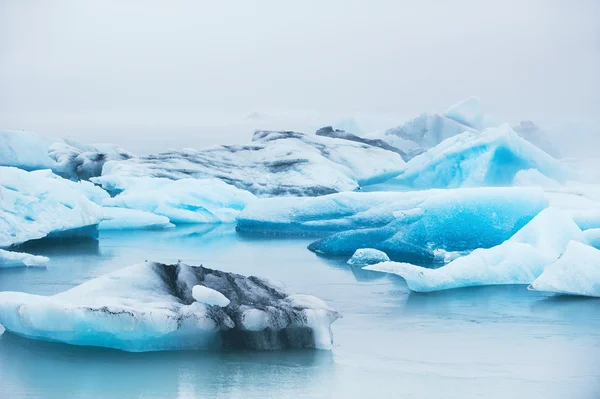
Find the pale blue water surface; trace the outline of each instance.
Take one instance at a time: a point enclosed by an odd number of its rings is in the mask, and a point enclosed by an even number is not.
[[[113,270],[145,260],[199,264],[212,268],[267,277],[284,282],[290,291],[318,296],[343,313],[344,317],[333,324],[335,346],[332,351],[232,352],[176,352],[132,353],[27,340],[7,333],[0,336],[0,398],[57,398],[201,398],[210,397],[265,398],[339,397],[350,398],[590,398],[600,398],[600,300],[555,296],[525,290],[525,286],[505,286],[465,289],[429,294],[410,294],[402,279],[348,266],[344,260],[320,258],[306,249],[309,239],[250,238],[236,235],[233,226],[190,226],[161,231],[102,232],[98,242],[30,248],[30,252],[49,256],[51,261],[47,269],[24,268],[0,271],[0,290],[19,291],[48,295],[57,293]]]

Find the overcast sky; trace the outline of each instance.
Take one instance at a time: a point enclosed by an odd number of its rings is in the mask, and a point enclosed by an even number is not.
[[[380,114],[411,117],[425,111],[438,112],[464,97],[475,95],[482,99],[487,112],[514,123],[525,118],[548,124],[580,120],[598,121],[600,104],[600,0],[560,0],[348,1],[147,1],[52,1],[4,0],[0,2],[0,127],[32,130],[100,141],[171,129],[184,138],[196,128],[240,117],[255,111],[274,114],[286,111],[329,113],[337,115]],[[198,129],[195,134],[207,135],[206,130]]]

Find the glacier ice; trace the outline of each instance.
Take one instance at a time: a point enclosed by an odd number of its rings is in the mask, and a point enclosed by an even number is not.
[[[361,248],[356,250],[352,256],[347,262],[348,264],[353,265],[369,265],[384,262],[390,261],[389,257],[383,252],[376,249],[370,248]]]
[[[7,268],[21,267],[30,266],[45,266],[50,260],[46,257],[42,256],[38,256],[25,253],[19,252],[8,251],[0,249],[0,269]]]
[[[96,226],[103,218],[102,209],[83,195],[74,185],[79,184],[59,178],[49,178],[50,171],[44,170],[29,172],[11,167],[0,167],[0,248],[8,247],[44,237],[63,237],[81,235],[96,235]]]
[[[118,178],[119,194],[112,198],[105,199],[102,204],[108,207],[128,208],[163,216],[173,223],[234,223],[237,214],[250,202],[257,198],[248,191],[242,190],[217,179],[188,179],[173,180],[162,178],[143,177],[133,178]]]
[[[170,151],[154,155],[122,161],[110,161],[104,164],[102,176],[93,180],[109,191],[118,192],[123,188],[119,185],[125,177],[155,177],[172,179],[197,178],[217,178],[237,187],[262,196],[292,195],[312,196],[344,191],[352,191],[363,185],[379,183],[399,174],[404,170],[405,162],[399,154],[365,144],[287,131],[256,131],[250,145],[216,146],[200,150],[187,149],[180,151]]]
[[[507,123],[496,128],[487,129],[481,133],[477,132],[466,132],[447,139],[438,145],[419,155],[409,161],[403,174],[394,179],[398,184],[419,188],[445,188],[483,186],[504,186],[511,185],[515,176],[520,170],[535,169],[545,176],[560,181],[567,177],[568,171],[562,164],[549,155],[517,135]]]
[[[480,99],[472,96],[448,108],[444,115],[449,118],[469,127],[478,130],[482,130],[484,123],[484,114],[482,105]]]
[[[380,139],[373,139],[361,137],[343,130],[334,129],[330,126],[325,126],[325,127],[318,129],[315,134],[318,136],[328,137],[362,143],[381,148],[385,150],[391,151],[397,153],[403,157],[403,159],[407,159],[407,154],[402,150],[391,145],[385,141]]]
[[[109,207],[105,207],[102,209],[104,220],[98,226],[98,230],[120,230],[143,229],[157,229],[174,227],[174,224],[170,223],[169,218],[151,213],[134,209]]]
[[[388,211],[395,208],[390,222],[381,227],[355,229],[336,233],[312,243],[308,248],[318,253],[328,255],[350,255],[357,249],[364,247],[374,248],[383,251],[392,259],[419,262],[430,262],[438,260],[435,250],[453,251],[467,251],[479,248],[487,248],[501,243],[509,238],[548,205],[548,201],[541,190],[512,188],[482,188],[478,189],[434,190],[423,192],[417,192],[423,199],[409,207],[402,208],[398,206],[400,202],[382,207]],[[412,193],[397,193],[401,196],[410,197]]]
[[[600,250],[576,241],[570,241],[563,255],[557,260],[544,269],[543,273],[532,282],[529,288],[533,290],[565,294],[598,297],[600,297]]]
[[[549,140],[547,132],[542,131],[534,122],[530,121],[522,121],[517,125],[513,126],[513,130],[523,138],[533,144],[547,153],[555,157],[559,157],[560,153],[554,144]]]
[[[545,268],[559,258],[571,240],[584,241],[583,233],[567,213],[553,208],[547,208],[541,212],[508,240],[501,244],[488,249],[480,248],[437,269],[426,268],[407,263],[389,262],[368,266],[363,269],[396,274],[402,276],[411,290],[419,292],[425,292],[482,285],[517,284],[529,284],[542,274]]]
[[[78,180],[100,175],[105,162],[111,160],[122,160],[134,158],[135,155],[113,144],[97,144],[89,145],[80,143],[72,139],[62,139],[44,136],[31,132],[3,130],[0,134],[0,166],[11,166],[30,171],[44,169],[50,169],[55,173],[65,178]]]
[[[50,297],[16,292],[0,292],[0,322],[7,331],[29,338],[54,341],[77,345],[98,346],[136,352],[143,351],[196,349],[208,349],[228,347],[267,350],[287,348],[308,348],[329,349],[333,346],[330,324],[341,316],[317,298],[301,295],[290,295],[262,279],[182,264],[170,265],[148,262],[127,267],[89,281],[62,293]],[[230,303],[224,307],[224,301],[199,290],[198,285],[222,294]]]
[[[192,289],[192,296],[196,302],[202,303],[206,305],[209,305],[222,307],[226,307],[230,304],[230,300],[221,293],[211,288],[206,287],[202,285],[195,285]]]
[[[584,232],[585,239],[588,244],[598,249],[600,249],[600,228],[596,228],[592,229],[586,230]]]

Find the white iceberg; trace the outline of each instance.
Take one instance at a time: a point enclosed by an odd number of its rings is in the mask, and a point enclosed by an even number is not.
[[[104,220],[98,226],[98,230],[120,230],[143,229],[158,229],[174,227],[175,225],[171,223],[167,217],[139,210],[123,208],[105,207],[102,209]]]
[[[542,274],[528,287],[533,290],[565,294],[598,297],[600,297],[600,250],[576,241],[570,241],[565,252],[557,261],[546,267]]]
[[[477,132],[466,132],[447,139],[438,145],[408,161],[405,172],[393,180],[399,184],[419,188],[445,188],[487,186],[507,186],[511,185],[517,173],[522,170],[535,169],[545,176],[558,181],[564,180],[568,175],[568,170],[559,162],[551,156],[517,135],[507,123],[499,127],[487,129],[481,133]]]
[[[370,265],[378,263],[390,261],[389,257],[383,252],[376,249],[370,248],[360,248],[362,249],[357,249],[350,259],[346,262],[350,265]]]
[[[166,217],[171,223],[233,223],[239,213],[250,202],[256,199],[254,195],[247,191],[239,189],[218,179],[188,179],[172,180],[164,178],[141,177],[137,178],[120,178],[118,185],[122,191],[114,197],[103,200],[104,206],[133,209]]]
[[[47,237],[95,236],[97,232],[96,225],[104,218],[100,207],[81,194],[79,190],[73,188],[73,184],[78,184],[59,178],[49,177],[50,172],[45,170],[30,172],[10,167],[0,167],[0,248],[5,248],[31,240]]]
[[[121,182],[131,177],[157,177],[175,180],[189,178],[203,179],[216,178],[244,190],[263,196],[297,195],[302,196],[312,196],[354,190],[363,185],[378,183],[398,175],[404,170],[405,162],[399,154],[365,144],[293,132],[256,131],[250,145],[216,146],[200,150],[187,149],[180,151],[172,151],[125,161],[110,161],[103,166],[102,176],[93,180],[107,190],[115,193],[124,189]]]
[[[538,215],[512,237],[500,245],[487,249],[476,249],[468,255],[461,257],[438,269],[425,268],[407,263],[389,262],[368,266],[363,269],[396,274],[402,276],[411,290],[419,292],[424,292],[483,285],[518,284],[529,284],[539,277],[547,266],[556,261],[566,249],[570,240],[582,241],[585,239],[581,230],[565,212],[548,207]]]
[[[40,135],[34,132],[3,130],[0,134],[0,166],[11,166],[30,171],[44,169],[50,169],[55,173],[65,178],[78,180],[100,175],[105,162],[111,160],[122,160],[134,158],[135,155],[113,144],[97,144],[89,145],[80,143],[72,139],[63,139]]]
[[[448,108],[445,113],[445,116],[471,128],[478,130],[482,130],[484,123],[484,118],[485,118],[482,105],[480,99],[476,97],[468,97],[468,98]]]
[[[4,250],[0,249],[0,269],[7,268],[23,267],[34,266],[45,266],[49,262],[49,258],[42,256],[38,256],[25,253],[9,251]]]
[[[288,294],[262,279],[182,264],[168,265],[157,263],[144,263],[125,268],[89,281],[65,292],[52,296],[42,296],[16,292],[0,292],[0,323],[8,331],[28,338],[61,342],[75,345],[98,346],[136,352],[143,351],[198,349],[213,349],[223,347],[269,350],[287,348],[308,348],[331,349],[333,343],[330,324],[341,316],[317,298]],[[229,301],[227,305],[221,296],[201,291],[197,286],[202,286],[219,293]]]

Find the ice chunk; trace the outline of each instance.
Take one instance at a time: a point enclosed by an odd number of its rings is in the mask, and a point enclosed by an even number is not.
[[[484,118],[483,108],[480,99],[476,97],[470,97],[448,108],[445,113],[445,116],[467,126],[480,131],[483,128]]]
[[[570,240],[582,241],[585,239],[580,229],[565,212],[552,208],[546,208],[512,237],[500,245],[487,249],[476,249],[468,255],[461,257],[438,269],[430,269],[406,263],[387,262],[365,267],[364,269],[396,274],[403,277],[412,291],[425,292],[464,287],[483,285],[516,284],[529,284],[542,274],[544,268],[556,260],[566,249]]]
[[[7,247],[35,239],[51,236],[96,235],[96,226],[103,218],[102,211],[100,207],[86,198],[77,190],[72,188],[74,183],[51,175],[47,170],[30,172],[10,167],[0,167],[0,248]]]
[[[30,171],[44,169],[50,169],[55,173],[63,177],[71,179],[88,179],[93,176],[99,176],[104,163],[109,160],[123,160],[135,157],[135,155],[113,144],[102,144],[86,145],[71,139],[63,139],[40,135],[32,132],[4,130],[0,132],[0,166],[11,166]]]
[[[378,263],[382,262],[386,262],[390,260],[388,256],[383,252],[376,249],[370,248],[360,248],[362,249],[357,249],[347,263],[351,265],[369,265]]]
[[[208,305],[212,305],[221,307],[225,307],[229,305],[230,300],[221,293],[213,289],[200,285],[195,285],[192,289],[192,297],[198,302]]]
[[[189,179],[173,180],[162,178],[142,177],[138,178],[119,178],[119,186],[123,191],[113,198],[107,199],[102,203],[107,206],[134,209],[164,216],[174,223],[232,223],[240,211],[250,202],[257,198],[252,194],[216,179]]]
[[[7,251],[0,249],[0,269],[7,268],[21,267],[30,266],[45,266],[49,261],[48,257],[41,256],[37,256],[25,253],[17,252]]]
[[[120,230],[143,229],[159,229],[163,228],[174,227],[174,224],[170,223],[169,218],[151,213],[133,209],[108,207],[103,208],[104,220],[99,224],[98,229],[101,230]]]
[[[430,262],[438,260],[434,250],[457,251],[467,251],[479,248],[488,248],[501,243],[509,238],[548,205],[548,201],[540,189],[509,188],[481,188],[479,189],[433,190],[427,192],[420,203],[412,203],[413,207],[400,207],[401,203],[397,201],[394,217],[389,223],[381,227],[356,229],[337,233],[314,242],[308,248],[324,255],[351,255],[357,248],[368,247],[384,251],[391,259],[398,260],[420,262]],[[413,193],[398,193],[400,197],[404,195],[410,197]],[[383,211],[390,207],[381,207]]]
[[[522,121],[517,125],[513,126],[513,130],[523,138],[549,154],[555,157],[559,157],[560,153],[550,140],[547,133],[541,130],[534,122],[530,121]]]
[[[557,261],[545,268],[542,274],[528,287],[533,290],[584,296],[600,297],[600,250],[576,241],[570,241],[565,252]]]
[[[528,169],[526,170],[521,170],[516,173],[513,182],[513,186],[530,187],[541,187],[556,188],[560,187],[560,183],[546,176],[541,173],[536,169]]]
[[[600,249],[600,228],[594,228],[596,229],[591,229],[584,231],[584,234],[586,242],[590,245],[598,249]]]
[[[347,132],[343,130],[335,130],[330,126],[326,126],[316,131],[316,135],[319,136],[334,138],[340,139],[367,144],[397,153],[403,157],[403,159],[408,159],[407,155],[404,151],[389,144],[385,141],[380,139],[372,139],[360,137],[354,134]]]
[[[450,138],[424,153],[410,160],[404,173],[394,180],[400,184],[409,186],[425,188],[439,187],[488,186],[511,185],[516,174],[519,170],[536,169],[545,176],[560,181],[565,179],[568,172],[566,168],[554,158],[520,137],[512,130],[507,123],[497,128],[487,129],[481,133],[466,132]]]
[[[214,177],[255,194],[269,196],[288,195],[313,196],[342,191],[351,191],[362,185],[378,183],[400,174],[404,169],[405,163],[398,154],[365,144],[293,132],[256,131],[251,145],[239,146],[215,146],[198,151],[190,149],[179,151],[171,151],[142,158],[107,162],[104,166],[102,176],[93,180],[114,193],[122,190],[121,182],[128,177],[156,177],[172,179],[197,178],[202,179]]]
[[[333,346],[330,326],[340,315],[318,299],[310,297],[300,300],[267,283],[262,279],[182,264],[168,265],[157,263],[144,263],[125,268],[89,281],[65,292],[49,297],[16,292],[0,292],[0,322],[8,331],[28,338],[61,342],[77,345],[99,346],[131,351],[202,349],[229,347],[258,349],[309,348],[329,349]],[[197,292],[199,285],[218,292],[231,302],[225,307],[207,305],[196,301],[195,296],[203,301],[215,302],[215,296]],[[258,331],[258,323],[250,309],[265,313]],[[244,317],[254,319],[246,322],[253,328],[246,328]]]

